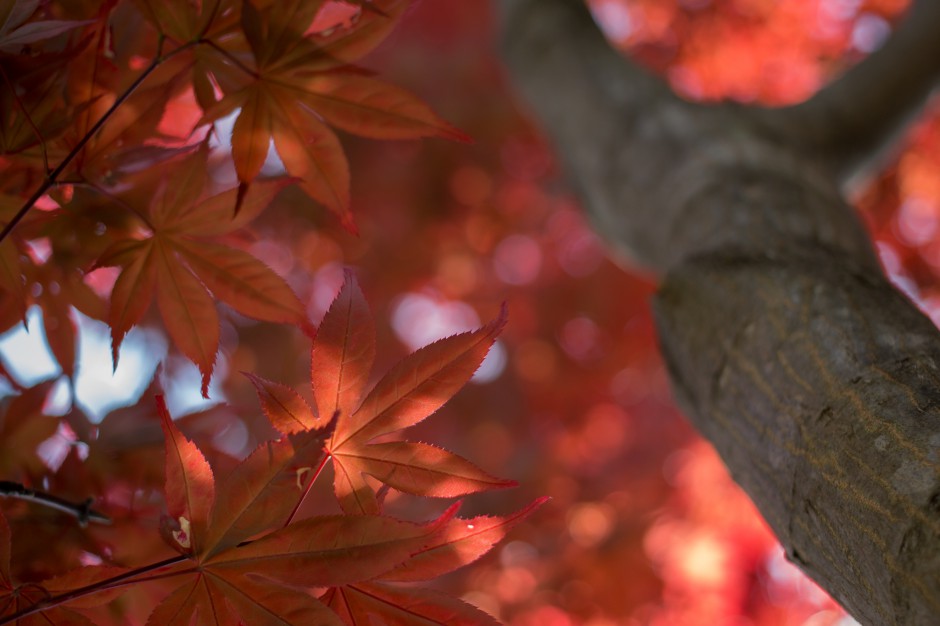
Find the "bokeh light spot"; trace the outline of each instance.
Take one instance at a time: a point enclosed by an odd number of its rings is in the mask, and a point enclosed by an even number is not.
[[[615,513],[611,506],[603,502],[580,503],[570,508],[567,515],[567,527],[572,540],[583,547],[590,548],[596,546],[607,538],[613,530]]]
[[[909,198],[902,203],[897,216],[897,222],[898,234],[903,241],[912,246],[922,245],[932,240],[937,231],[938,223],[938,207],[918,198]]]
[[[600,332],[595,322],[586,316],[579,316],[565,323],[561,330],[559,339],[562,348],[568,355],[576,360],[585,361],[599,356],[600,350],[598,343]]]
[[[888,22],[879,16],[869,13],[860,15],[853,29],[851,38],[853,47],[864,53],[869,54],[881,47],[890,34],[891,28]]]
[[[591,8],[596,20],[607,37],[616,43],[624,44],[633,31],[633,22],[627,5],[617,0],[604,0],[597,2],[593,2]]]
[[[496,247],[493,253],[493,260],[495,273],[503,282],[513,285],[525,285],[534,281],[538,276],[542,263],[542,254],[539,244],[531,237],[524,235],[510,235],[501,241]]]
[[[458,333],[475,329],[480,326],[480,320],[474,309],[466,303],[437,298],[422,293],[410,292],[398,298],[393,305],[391,319],[392,327],[399,339],[413,351],[436,340]]]
[[[500,600],[505,603],[515,603],[527,599],[535,589],[537,584],[535,577],[531,571],[523,567],[509,567],[500,572],[496,592]]]

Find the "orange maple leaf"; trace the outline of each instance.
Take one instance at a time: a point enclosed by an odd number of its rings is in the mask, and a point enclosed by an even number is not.
[[[238,110],[231,137],[232,154],[239,181],[245,186],[256,178],[265,160],[272,140],[287,171],[298,180],[302,190],[340,216],[345,227],[356,230],[349,209],[349,166],[339,141],[330,126],[358,135],[381,139],[399,139],[437,136],[465,141],[466,136],[437,116],[429,107],[407,91],[374,78],[348,64],[372,49],[384,38],[408,4],[405,0],[387,0],[371,3],[373,10],[363,12],[350,28],[334,28],[330,33],[312,33],[308,30],[325,2],[294,0],[268,4],[260,9],[248,0],[242,0],[241,29],[250,50],[250,57],[229,44],[228,49],[216,48],[223,57],[204,61],[198,83],[217,84],[225,95],[207,108],[200,124],[207,124]]]
[[[408,356],[381,378],[371,391],[364,393],[374,359],[375,330],[368,306],[351,272],[347,272],[346,282],[325,315],[312,345],[311,380],[316,409],[307,408],[294,390],[254,378],[265,413],[276,429],[286,434],[321,424],[325,416],[337,415],[336,429],[326,445],[335,468],[335,493],[344,511],[353,514],[379,514],[379,501],[364,476],[368,474],[395,489],[420,496],[451,497],[516,485],[513,481],[495,478],[460,456],[429,444],[403,441],[370,443],[373,439],[418,424],[448,401],[473,375],[506,322],[505,306],[498,319],[475,331],[459,334],[433,343]]]
[[[292,511],[316,475],[303,471],[325,455],[323,444],[331,429],[308,430],[263,445],[223,479],[218,486],[209,465],[197,447],[177,430],[161,397],[156,398],[166,439],[166,502],[171,521],[166,539],[186,558],[173,563],[161,575],[178,577],[181,583],[152,613],[147,624],[190,623],[194,618],[198,624],[343,624],[336,614],[301,587],[328,587],[363,582],[389,571],[427,547],[453,516],[454,506],[430,524],[416,524],[386,517],[365,515],[319,516],[284,525],[286,512]]]

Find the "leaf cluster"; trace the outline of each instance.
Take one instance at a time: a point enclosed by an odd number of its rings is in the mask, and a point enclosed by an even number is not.
[[[384,514],[383,499],[390,489],[417,496],[450,498],[511,486],[458,455],[430,444],[402,440],[400,432],[434,413],[470,379],[506,322],[506,312],[478,330],[442,339],[410,355],[370,387],[376,340],[371,312],[351,272],[318,329],[289,282],[250,251],[251,225],[286,187],[296,188],[353,232],[349,166],[336,131],[377,139],[466,138],[419,99],[352,64],[381,44],[408,6],[408,0],[346,1],[347,19],[330,22],[328,0],[0,0],[0,290],[0,332],[26,322],[30,308],[38,307],[52,353],[70,383],[77,371],[78,312],[110,326],[112,360],[116,369],[125,337],[136,325],[160,323],[176,350],[198,366],[203,396],[207,394],[223,335],[218,301],[247,318],[297,327],[312,339],[310,400],[294,388],[246,373],[258,392],[270,435],[246,458],[233,457],[214,443],[232,411],[221,406],[173,420],[155,384],[142,401],[95,422],[74,405],[62,419],[46,416],[55,381],[24,388],[0,368],[16,394],[0,409],[0,474],[77,502],[91,489],[103,495],[96,507],[111,515],[112,528],[62,528],[62,515],[17,500],[0,514],[0,623],[86,624],[144,620],[149,624],[494,624],[493,617],[455,598],[415,586],[478,559],[543,501],[505,517],[459,518],[456,503],[429,522],[403,521]],[[309,516],[302,505],[319,476],[331,466],[340,514]],[[50,547],[41,557],[22,553],[20,537]]]
[[[399,139],[432,136],[465,138],[416,97],[351,64],[381,43],[407,7],[407,0],[382,0],[363,4],[349,25],[322,23],[326,0],[281,2],[216,0],[200,3],[156,0],[40,3],[36,0],[4,0],[0,12],[0,163],[5,173],[0,185],[0,298],[3,302],[0,331],[24,320],[29,306],[39,305],[53,352],[67,376],[74,374],[76,325],[72,307],[111,326],[115,366],[126,331],[140,322],[155,298],[165,327],[175,346],[201,369],[205,395],[218,351],[219,331],[213,300],[221,300],[243,315],[259,320],[295,324],[311,332],[304,308],[282,278],[235,244],[242,229],[262,212],[284,186],[295,186],[339,217],[347,230],[356,231],[350,207],[349,167],[335,129],[372,138]],[[108,265],[121,269],[108,302],[88,287],[89,274]],[[217,185],[218,157],[228,146],[238,183],[233,189]],[[281,176],[259,178],[273,144],[283,168]],[[217,122],[235,116],[230,135],[218,136]],[[178,114],[179,104],[192,102],[189,123]],[[51,248],[51,254],[36,251],[36,240]]]

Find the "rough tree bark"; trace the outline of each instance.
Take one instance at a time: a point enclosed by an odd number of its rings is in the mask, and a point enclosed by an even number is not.
[[[880,154],[931,93],[940,73],[940,1],[920,0],[886,45],[803,105],[776,110],[728,105],[699,106],[678,99],[663,83],[609,48],[581,0],[496,0],[504,24],[504,54],[516,84],[553,141],[588,214],[615,252],[663,277],[654,305],[661,345],[679,402],[695,425],[717,448],[735,480],[746,490],[782,542],[788,556],[864,624],[940,625],[940,332],[886,280],[862,226],[840,191],[843,184]]]

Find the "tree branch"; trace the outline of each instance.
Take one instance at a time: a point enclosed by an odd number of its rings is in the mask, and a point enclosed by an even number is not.
[[[940,81],[940,3],[935,0],[916,0],[896,31],[884,45],[804,103],[776,112],[784,123],[795,131],[816,154],[826,154],[843,180],[853,177],[889,148],[910,119],[916,115]]]
[[[48,493],[27,488],[21,484],[10,481],[0,480],[0,497],[11,497],[37,503],[42,505],[74,516],[78,521],[80,526],[84,527],[90,522],[105,524],[111,524],[109,517],[91,508],[94,499],[89,499],[79,504],[73,503]]]
[[[828,152],[808,148],[813,129],[793,131],[798,110],[822,124],[823,112],[852,97],[821,96],[816,104],[779,111],[725,105],[705,106],[684,103],[606,46],[579,0],[515,0],[507,12],[506,58],[518,85],[555,142],[588,214],[613,247],[666,277],[654,304],[660,341],[677,395],[691,421],[711,442],[778,535],[788,556],[866,625],[934,625],[940,608],[940,335],[931,322],[885,280],[860,221],[842,197],[834,170],[873,147],[910,107],[890,108],[890,98],[875,96],[865,110],[879,112],[851,117],[831,134]],[[908,73],[879,60],[849,74],[830,94],[861,89],[891,94],[895,73]],[[884,60],[935,49],[922,42],[923,48],[887,44]],[[839,156],[841,133],[868,135]],[[915,21],[925,19],[940,2],[920,3]],[[908,88],[902,99],[913,103],[917,89]],[[871,81],[883,74],[887,89]]]
[[[792,138],[763,110],[730,105],[708,106],[681,101],[658,79],[627,60],[609,46],[581,0],[513,0],[505,9],[504,55],[512,72],[514,85],[522,92],[556,145],[571,180],[599,234],[630,263],[661,274],[690,255],[731,245],[764,252],[778,248],[793,238],[813,240],[851,256],[876,271],[879,266],[863,228],[852,215],[822,163],[809,161],[792,143]],[[743,183],[738,194],[747,196],[755,181],[770,175],[781,189],[791,180],[800,181],[786,207],[752,203],[743,212],[736,198],[727,206],[709,205],[707,212],[695,199],[732,173]]]

